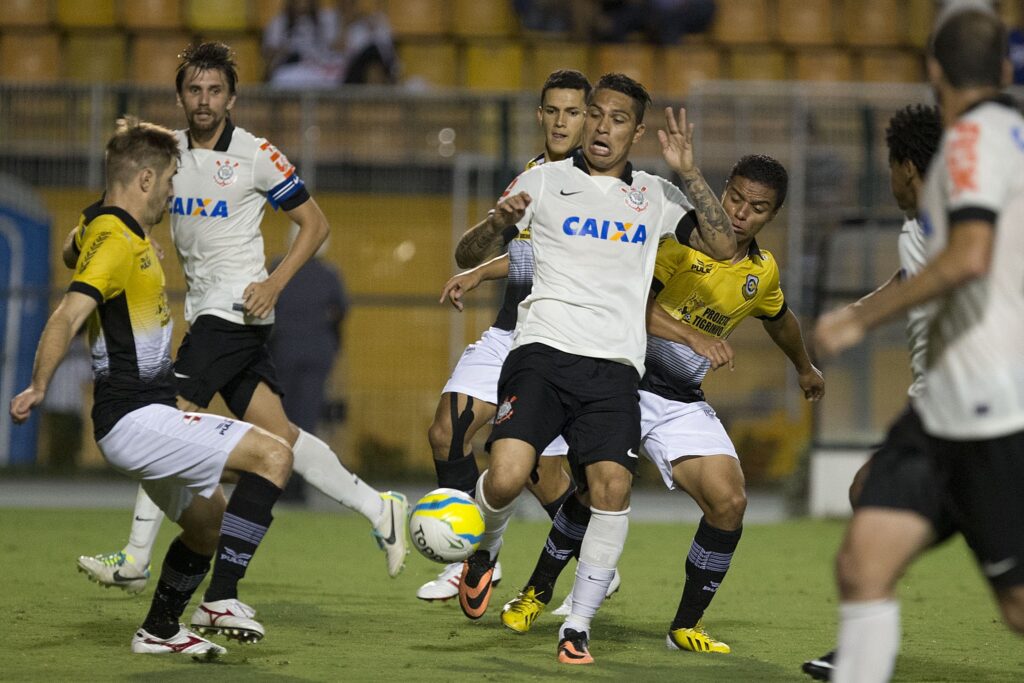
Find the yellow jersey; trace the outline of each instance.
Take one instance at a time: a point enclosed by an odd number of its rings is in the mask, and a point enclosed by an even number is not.
[[[780,318],[788,311],[780,284],[779,268],[770,252],[758,248],[756,242],[752,243],[747,257],[737,263],[716,260],[673,239],[665,239],[660,243],[655,268],[652,290],[659,305],[677,320],[713,337],[726,339],[743,318],[751,316],[771,320]],[[685,345],[649,335],[646,360],[647,371],[641,382],[640,388],[672,400],[687,402],[704,400],[700,385],[710,366],[710,362]]]
[[[144,231],[131,215],[117,207],[104,206],[99,208],[91,207],[83,213],[79,255],[74,275],[68,290],[92,297],[99,304],[87,323],[95,383],[93,417],[96,439],[100,439],[126,414],[146,405],[157,403],[174,406],[176,392],[170,353],[172,321],[165,291],[165,278],[159,261]]]

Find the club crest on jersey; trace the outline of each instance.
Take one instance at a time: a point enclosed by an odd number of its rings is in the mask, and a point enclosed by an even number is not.
[[[625,200],[626,205],[638,212],[642,212],[648,208],[649,202],[645,194],[647,189],[645,186],[638,189],[634,188],[621,188],[626,195]]]
[[[563,223],[563,231],[566,235],[592,238],[609,241],[617,241],[623,243],[632,243],[645,244],[647,237],[646,226],[642,224],[636,224],[605,219],[585,218],[578,216],[568,216]]]
[[[751,300],[757,293],[759,278],[754,275],[747,275],[746,280],[742,288],[742,294],[745,300]]]
[[[515,396],[511,396],[503,400],[498,409],[494,420],[495,424],[500,424],[511,418],[514,413],[512,405],[518,398]]]
[[[174,215],[188,216],[219,217],[227,218],[229,215],[227,202],[223,200],[215,200],[211,198],[181,197],[173,197],[170,201],[169,212]]]
[[[238,162],[233,162],[229,160],[222,161],[218,160],[216,163],[217,168],[214,174],[214,179],[216,183],[222,187],[226,187],[234,183],[237,179],[237,175],[235,169],[239,166]]]

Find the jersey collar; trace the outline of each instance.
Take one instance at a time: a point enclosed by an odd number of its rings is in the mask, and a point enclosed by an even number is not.
[[[232,139],[233,132],[235,128],[229,116],[225,121],[225,126],[212,151],[223,152],[227,152]],[[188,149],[194,149],[190,132],[186,131],[186,135],[188,142]]]
[[[105,215],[111,215],[117,218],[127,227],[141,239],[146,239],[146,235],[142,228],[132,215],[120,207],[114,206],[102,206],[92,213],[91,218],[87,213],[85,225],[87,225],[100,216]],[[94,207],[89,207],[88,211]]]
[[[576,149],[572,154],[573,165],[588,175],[591,175],[589,167],[585,159],[582,147]],[[627,162],[619,179],[628,185],[632,186],[633,180],[633,168],[631,162]]]
[[[992,96],[983,98],[975,102],[965,109],[960,115],[961,117],[974,110],[988,103],[992,103],[1018,111],[1019,111],[1017,102],[1009,95],[1005,93],[1000,93]]]

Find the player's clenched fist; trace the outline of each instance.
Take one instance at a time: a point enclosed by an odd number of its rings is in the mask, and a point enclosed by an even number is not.
[[[520,192],[514,195],[511,195],[499,201],[490,214],[489,219],[493,226],[500,229],[516,224],[521,219],[532,200],[530,196],[525,192]]]

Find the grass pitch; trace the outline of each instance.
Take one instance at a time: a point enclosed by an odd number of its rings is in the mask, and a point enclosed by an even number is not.
[[[730,573],[705,619],[710,633],[733,646],[733,655],[720,656],[668,651],[663,641],[682,588],[682,568],[694,529],[690,524],[633,523],[621,566],[623,589],[603,606],[594,623],[592,648],[597,664],[579,670],[555,662],[558,618],[545,613],[526,636],[518,636],[500,626],[500,608],[526,581],[547,530],[544,524],[514,520],[501,556],[505,579],[496,589],[487,615],[476,624],[463,617],[456,601],[428,604],[414,599],[415,590],[440,569],[413,552],[403,574],[390,580],[362,517],[281,509],[242,586],[242,599],[257,607],[268,637],[255,646],[226,643],[230,653],[218,663],[198,664],[185,657],[130,655],[130,638],[147,610],[155,580],[139,598],[99,588],[74,571],[77,554],[113,551],[124,539],[131,514],[126,510],[0,510],[0,572],[4,587],[0,681],[174,681],[187,678],[256,681],[382,681],[545,680],[568,675],[594,680],[800,681],[799,663],[832,648],[837,608],[830,566],[843,529],[842,523],[805,521],[747,527]],[[959,539],[924,557],[901,585],[904,640],[896,681],[1024,681],[1024,646],[999,621],[996,607],[964,544]],[[556,590],[557,601],[572,587],[572,564]],[[157,549],[161,558],[173,532],[166,522]]]

